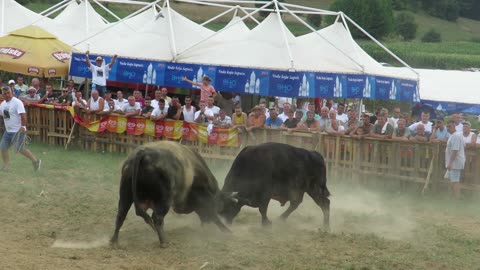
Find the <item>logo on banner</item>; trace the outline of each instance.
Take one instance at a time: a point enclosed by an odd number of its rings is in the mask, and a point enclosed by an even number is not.
[[[102,129],[102,130],[106,128],[108,123],[108,121],[102,121],[100,124],[100,129]]]
[[[166,132],[170,133],[171,132],[175,129],[174,128],[173,126],[166,126],[165,128]]]
[[[54,68],[50,68],[49,70],[48,68],[48,72],[49,76],[51,74],[56,74],[56,69]]]
[[[397,88],[396,87],[395,82],[396,81],[392,80],[390,92],[389,99],[394,100],[396,99]]]
[[[371,92],[372,86],[370,82],[368,75],[366,78],[364,90],[363,88],[363,97],[366,98],[370,98],[371,96]]]
[[[52,55],[54,58],[60,62],[65,63],[65,60],[69,60],[71,58],[69,53],[59,51],[57,52],[53,52]]]
[[[157,131],[155,132],[162,133],[163,133],[164,129],[164,126],[162,125],[156,125],[155,130]]]
[[[184,135],[188,135],[190,131],[190,128],[186,127],[182,128],[182,134]]]
[[[145,128],[145,124],[143,123],[138,123],[136,124],[137,128],[138,129],[144,130],[143,129]]]
[[[22,57],[26,52],[22,50],[10,47],[0,47],[0,54],[6,55],[8,56],[12,56],[13,59],[17,59]]]
[[[28,73],[34,73],[39,74],[40,72],[38,68],[34,67],[29,67],[28,69]]]
[[[130,130],[131,129],[135,128],[136,124],[135,122],[128,122],[127,126]]]

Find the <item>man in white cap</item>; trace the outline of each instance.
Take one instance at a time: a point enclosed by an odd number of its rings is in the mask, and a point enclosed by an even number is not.
[[[105,65],[102,57],[98,55],[95,61],[96,65],[92,65],[89,58],[89,50],[86,53],[86,63],[92,73],[92,90],[98,90],[101,96],[103,97],[106,91],[106,81],[108,77],[108,73],[111,69],[116,60],[117,56],[116,53],[113,57],[110,63]]]
[[[11,79],[10,81],[9,79],[8,85],[15,97],[18,97],[19,96],[19,92],[16,91],[14,85],[15,87],[15,81]]]

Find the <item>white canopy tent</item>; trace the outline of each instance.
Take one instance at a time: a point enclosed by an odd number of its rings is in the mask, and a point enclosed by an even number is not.
[[[205,64],[254,68],[266,68],[276,70],[287,70],[367,74],[414,80],[418,80],[418,74],[405,64],[408,68],[396,73],[378,63],[358,46],[349,33],[347,21],[358,27],[354,22],[341,12],[334,12],[280,3],[276,0],[261,2],[264,6],[259,9],[247,5],[240,7],[246,1],[210,1],[178,0],[182,2],[225,7],[228,11],[240,9],[247,14],[240,18],[236,16],[227,26],[215,33],[187,19],[170,8],[168,0],[164,0],[164,8],[161,12],[162,16],[135,31],[127,30],[121,26],[111,26],[106,30],[75,45],[78,50],[85,51],[89,46],[91,53],[108,54],[117,54],[124,57],[198,64]],[[317,31],[296,15],[303,14],[337,15],[337,22],[328,27]],[[312,33],[296,38],[288,29],[284,23],[281,14],[289,14],[311,29]],[[261,10],[275,11],[267,7],[274,5],[279,12],[273,12],[251,31],[243,21],[252,17]],[[375,40],[381,46],[403,63],[404,62]],[[121,37],[114,37],[118,32],[125,32]],[[123,42],[126,35],[132,42]],[[122,21],[128,22],[132,18],[127,18]],[[160,0],[151,4],[158,4]],[[116,25],[122,25],[121,21]]]
[[[127,28],[120,22],[116,25],[81,43],[74,45],[76,49],[83,51],[89,48],[92,52],[100,54],[110,54],[115,53],[125,57],[171,61],[175,55],[175,51],[179,49],[181,50],[196,42],[213,34],[214,32],[192,21],[181,15],[172,9],[167,7],[162,10],[162,15],[156,17],[139,29],[135,28]],[[171,35],[172,31],[179,34],[175,35]],[[127,23],[135,18],[125,20]]]
[[[31,24],[36,21],[43,19],[49,21],[52,20],[43,16],[32,11],[24,7],[13,0],[0,0],[0,37],[5,35],[13,31],[27,26]]]
[[[99,15],[88,1],[81,1],[78,5],[75,0],[73,0],[65,4],[64,10],[52,20],[40,20],[35,24],[56,35],[61,40],[69,45],[73,45],[84,38],[104,29],[107,25],[103,17]],[[52,13],[64,6],[60,6],[60,7],[49,12]]]
[[[420,95],[422,100],[427,100],[449,102],[472,104],[480,104],[480,72],[445,70],[417,69],[416,70],[420,75]]]

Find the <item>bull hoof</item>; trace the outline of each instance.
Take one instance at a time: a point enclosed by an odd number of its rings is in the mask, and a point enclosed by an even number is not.
[[[272,226],[272,222],[269,220],[263,220],[262,222],[262,226],[265,228],[271,228]]]
[[[169,244],[165,242],[166,243],[160,243],[160,248],[164,249],[162,248],[168,248]]]
[[[325,226],[321,227],[323,228],[319,228],[319,230],[320,232],[329,233],[331,232],[331,229],[329,225]]]
[[[113,249],[117,249],[119,248],[118,241],[113,241],[111,239],[109,243],[111,248]]]

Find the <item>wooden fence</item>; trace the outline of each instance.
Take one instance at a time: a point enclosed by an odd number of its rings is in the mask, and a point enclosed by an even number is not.
[[[239,147],[229,147],[191,141],[179,140],[179,142],[188,145],[197,151],[205,158],[214,161],[232,161],[243,147],[268,142],[280,142],[320,152],[326,160],[329,174],[335,179],[355,179],[359,181],[374,177],[388,181],[413,182],[424,184],[429,177],[430,186],[437,187],[448,183],[443,178],[445,171],[445,145],[438,143],[418,143],[371,139],[357,139],[347,136],[336,136],[307,132],[289,132],[281,130],[272,130],[260,129],[249,135],[244,133],[240,135],[241,141]],[[130,135],[126,133],[94,132],[75,124],[70,112],[65,110],[50,109],[27,106],[28,124],[28,133],[33,142],[51,145],[65,146],[71,134],[71,145],[90,151],[120,153],[127,153],[138,145],[148,142],[165,139],[146,135]],[[462,189],[480,190],[480,157],[480,148],[466,148],[466,155],[467,160],[462,181]]]

